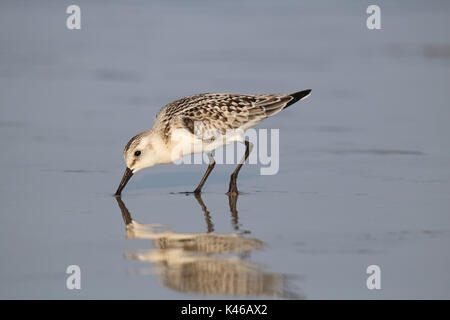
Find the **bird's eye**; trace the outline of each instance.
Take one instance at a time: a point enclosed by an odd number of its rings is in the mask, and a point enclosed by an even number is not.
[[[141,155],[141,151],[137,151],[133,154],[136,156],[140,156]]]

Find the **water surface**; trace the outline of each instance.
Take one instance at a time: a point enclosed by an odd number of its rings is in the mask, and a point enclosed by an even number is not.
[[[248,1],[195,1],[127,1],[77,1],[82,10],[82,30],[69,32],[65,26],[67,2],[2,1],[0,5],[0,169],[2,180],[0,184],[0,298],[176,298],[346,298],[450,298],[450,186],[449,29],[450,5],[443,1],[381,1],[383,30],[369,31],[365,26],[367,2]],[[158,108],[178,98],[200,92],[270,93],[291,92],[312,87],[312,96],[261,124],[260,128],[280,128],[280,173],[261,177],[257,164],[243,167],[237,184],[243,192],[234,203],[225,194],[233,165],[215,166],[201,199],[181,193],[193,190],[207,166],[203,165],[163,165],[136,173],[119,201],[112,196],[124,171],[122,149],[131,136],[151,126]],[[82,290],[66,290],[66,267],[72,263],[81,266]],[[366,268],[373,263],[382,269],[382,291],[366,289]]]

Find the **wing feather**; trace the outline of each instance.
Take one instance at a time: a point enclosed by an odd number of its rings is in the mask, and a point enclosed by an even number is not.
[[[213,94],[205,93],[183,98],[166,105],[158,114],[156,118],[156,122],[164,126],[164,131],[167,136],[170,136],[170,131],[176,128],[182,128],[186,129],[191,133],[197,136],[204,136],[205,131],[218,131],[222,134],[231,129],[240,129],[244,131],[282,110],[293,99],[290,95],[280,94],[257,95],[219,94]]]

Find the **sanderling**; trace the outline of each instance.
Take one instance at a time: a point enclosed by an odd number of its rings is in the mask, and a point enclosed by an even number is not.
[[[274,94],[252,95],[209,93],[195,95],[183,98],[168,104],[159,111],[154,122],[153,128],[138,134],[129,140],[124,149],[124,157],[127,167],[115,195],[119,195],[133,174],[144,168],[160,164],[169,163],[189,154],[203,152],[207,154],[210,162],[204,175],[194,193],[199,194],[205,182],[216,164],[211,152],[217,148],[233,142],[240,142],[245,144],[246,148],[244,156],[231,176],[228,194],[238,194],[236,180],[241,167],[251,152],[252,144],[244,138],[243,133],[251,127],[276,114],[294,103],[307,97],[312,90],[308,89],[291,94]]]

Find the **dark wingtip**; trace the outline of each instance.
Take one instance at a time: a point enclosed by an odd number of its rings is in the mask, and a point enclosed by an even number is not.
[[[289,97],[290,95],[293,99],[287,104],[285,108],[286,108],[291,105],[297,102],[298,101],[303,99],[310,95],[312,90],[311,89],[308,89],[304,90],[290,94]]]

